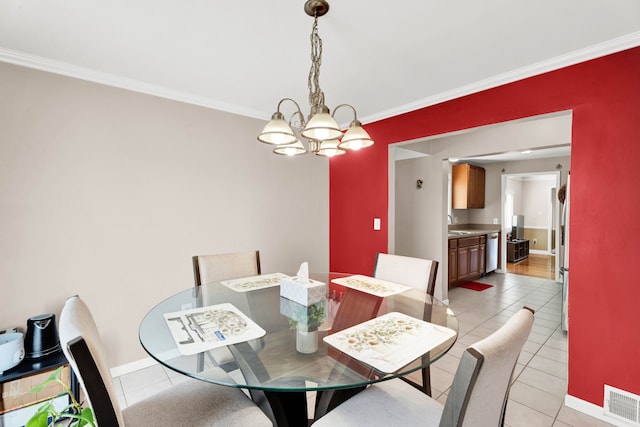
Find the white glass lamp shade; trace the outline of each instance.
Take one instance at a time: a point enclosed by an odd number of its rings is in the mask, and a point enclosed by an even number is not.
[[[274,153],[282,155],[292,156],[304,154],[308,151],[306,149],[303,145],[298,139],[294,144],[284,145],[280,145],[273,150]]]
[[[375,143],[370,137],[368,133],[363,129],[360,122],[356,120],[354,120],[345,134],[340,143],[339,148],[346,149],[354,150],[358,150],[361,148],[366,148],[371,146]]]
[[[338,147],[340,143],[338,140],[330,140],[328,141],[323,141],[320,143],[318,151],[314,153],[321,156],[332,157],[346,154],[346,151]]]
[[[328,112],[318,112],[309,121],[302,132],[302,135],[307,138],[319,141],[334,140],[343,136],[343,135],[337,123]]]
[[[267,123],[262,132],[257,138],[260,142],[277,145],[284,145],[296,143],[297,138],[291,128],[284,119],[281,114],[275,113],[272,118],[272,120]]]

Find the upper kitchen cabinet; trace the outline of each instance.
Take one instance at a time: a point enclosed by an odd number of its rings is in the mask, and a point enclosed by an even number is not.
[[[485,200],[485,169],[474,165],[466,164],[456,164],[452,166],[452,209],[461,209],[484,208]]]

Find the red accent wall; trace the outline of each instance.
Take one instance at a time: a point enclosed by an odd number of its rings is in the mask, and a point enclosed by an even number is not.
[[[603,384],[608,384],[640,395],[640,250],[635,242],[640,233],[640,49],[635,48],[369,124],[366,128],[376,142],[372,148],[330,160],[330,270],[371,274],[376,251],[387,251],[387,162],[388,144],[479,126],[563,110],[573,110],[571,173],[570,297],[569,302],[570,329],[569,344],[569,395],[603,406]],[[382,218],[383,231],[373,231],[372,221],[375,216]]]

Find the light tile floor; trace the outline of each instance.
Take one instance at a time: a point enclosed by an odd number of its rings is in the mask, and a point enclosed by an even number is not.
[[[444,402],[462,353],[467,346],[487,336],[501,326],[514,313],[525,305],[536,310],[534,327],[518,361],[506,413],[506,425],[510,427],[543,427],[552,426],[595,427],[612,425],[569,408],[563,405],[567,387],[567,337],[560,327],[561,299],[561,285],[553,281],[518,275],[493,273],[477,281],[492,284],[492,288],[479,292],[457,287],[449,292],[449,302],[459,321],[459,339],[449,353],[431,367],[432,396]],[[182,376],[160,366],[154,366],[115,378],[115,385],[118,391],[120,404],[125,407],[172,384],[182,380]]]

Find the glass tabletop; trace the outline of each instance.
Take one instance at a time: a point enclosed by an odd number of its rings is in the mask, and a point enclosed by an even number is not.
[[[298,391],[331,390],[357,387],[410,373],[430,364],[444,355],[457,340],[458,324],[454,314],[445,304],[421,291],[410,289],[391,295],[375,295],[331,282],[336,279],[344,279],[352,275],[339,273],[311,274],[312,279],[328,284],[325,299],[313,305],[324,313],[316,333],[309,337],[308,328],[300,326],[313,321],[303,321],[296,313],[300,313],[300,305],[280,296],[280,286],[266,274],[261,287],[243,289],[231,281],[215,282],[187,289],[164,300],[151,309],[142,320],[139,331],[140,342],[149,355],[168,368],[191,377],[227,386],[270,391]],[[220,306],[229,304],[256,325],[261,332],[254,338],[209,350],[186,354],[180,350],[168,325],[166,314],[188,311],[201,307]],[[395,349],[383,341],[387,338],[378,336],[372,339],[370,333],[382,334],[380,327],[388,328],[390,320],[396,328],[399,322],[408,330],[416,326],[424,332],[431,326],[449,332],[424,354],[416,344],[424,341],[415,337],[397,342]],[[364,336],[365,346],[374,347],[374,354],[389,346],[393,363],[381,362],[370,352],[354,353],[352,344]],[[311,338],[311,348],[306,348],[308,342]],[[303,307],[305,313],[310,314],[307,308]],[[362,323],[371,317],[376,319]]]

